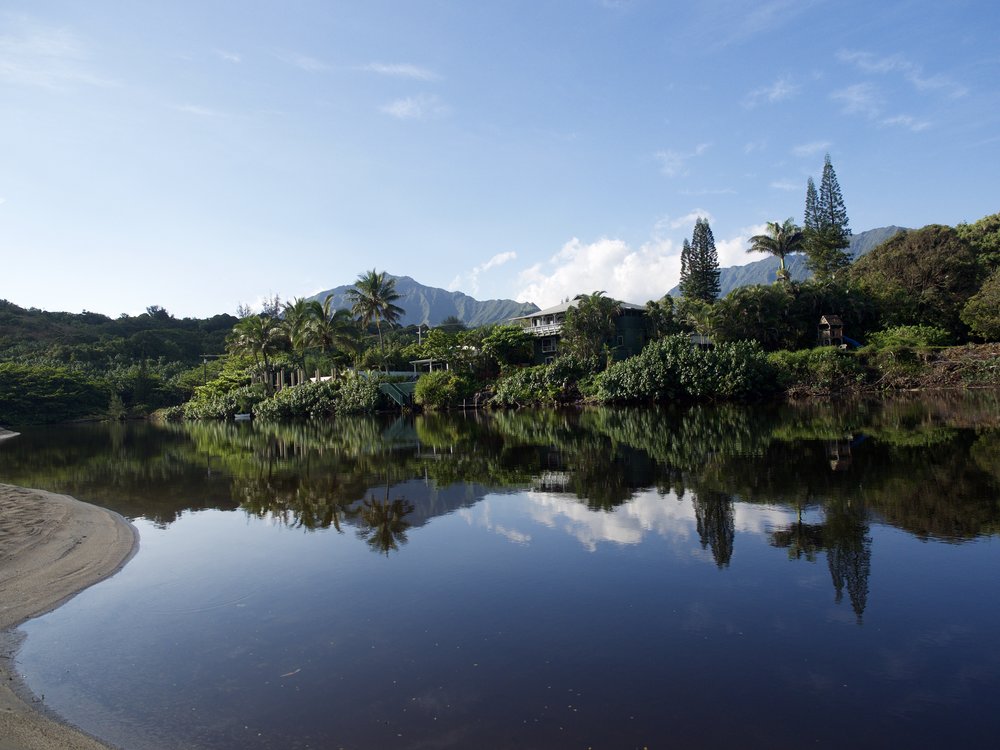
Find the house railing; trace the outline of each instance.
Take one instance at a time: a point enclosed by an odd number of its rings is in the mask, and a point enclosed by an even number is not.
[[[562,323],[553,323],[551,324],[539,325],[527,327],[526,330],[534,335],[539,336],[551,335],[559,333],[562,327]]]

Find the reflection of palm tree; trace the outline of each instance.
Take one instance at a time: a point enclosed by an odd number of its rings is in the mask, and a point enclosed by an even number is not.
[[[387,485],[384,500],[377,500],[374,494],[368,499],[364,501],[360,516],[362,525],[358,533],[361,538],[365,539],[372,549],[388,556],[389,552],[398,550],[399,546],[407,542],[406,530],[411,526],[403,518],[414,511],[414,506],[402,497],[389,501]]]

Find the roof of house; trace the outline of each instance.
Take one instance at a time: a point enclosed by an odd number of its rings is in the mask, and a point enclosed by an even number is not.
[[[514,317],[512,320],[518,320],[527,319],[564,313],[571,307],[575,306],[577,301],[574,300],[566,302],[527,315]],[[624,302],[618,302],[623,309],[640,310],[645,310],[645,306]]]

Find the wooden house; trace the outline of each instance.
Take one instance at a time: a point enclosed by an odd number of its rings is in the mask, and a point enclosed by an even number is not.
[[[536,364],[546,364],[552,362],[558,354],[562,328],[569,308],[575,305],[576,301],[570,301],[524,316],[511,319],[511,323],[522,327],[535,337],[534,360]],[[615,360],[619,361],[638,354],[648,341],[645,306],[621,302],[620,307],[621,311],[615,320],[615,334],[607,343]]]
[[[817,344],[820,346],[836,346],[840,347],[844,345],[844,340],[843,323],[840,317],[836,315],[821,315],[820,322],[818,328]]]

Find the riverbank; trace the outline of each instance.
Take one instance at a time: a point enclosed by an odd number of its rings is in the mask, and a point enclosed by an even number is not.
[[[118,515],[64,495],[0,484],[0,631],[5,634],[27,619],[50,611],[85,588],[113,574],[125,564],[137,547],[138,538],[134,528]],[[13,668],[13,656],[6,647],[0,657],[0,750],[106,750],[106,746],[41,714],[14,691],[17,680]],[[4,637],[4,644],[12,642],[12,638]]]

